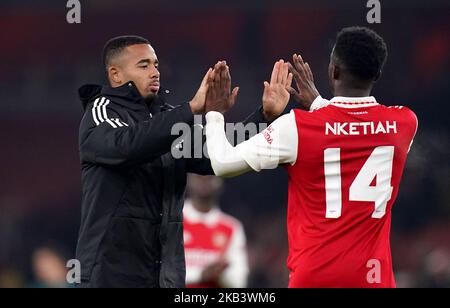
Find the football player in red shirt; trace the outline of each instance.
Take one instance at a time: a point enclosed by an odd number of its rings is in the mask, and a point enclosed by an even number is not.
[[[219,287],[238,288],[246,287],[249,270],[246,246],[246,239],[243,227],[240,221],[222,211],[218,205],[219,196],[222,190],[222,181],[219,177],[190,174],[188,178],[187,188],[188,198],[185,203],[183,213],[184,237],[186,264],[186,287],[191,288]]]
[[[330,58],[329,77],[334,98],[329,101],[323,99],[318,95],[309,66],[298,56],[294,54],[291,70],[300,92],[291,89],[292,76],[288,72],[288,65],[281,60],[275,64],[270,83],[265,82],[263,100],[269,100],[273,97],[285,97],[279,104],[285,106],[291,94],[310,111],[296,109],[274,121],[267,129],[235,147],[229,144],[225,136],[223,115],[217,111],[206,114],[207,122],[206,130],[208,151],[216,176],[233,176],[252,170],[258,171],[284,165],[288,173],[288,233],[289,253],[287,264],[290,271],[289,287],[395,287],[389,239],[392,207],[397,195],[406,158],[417,129],[417,117],[411,110],[403,106],[384,106],[371,95],[373,86],[380,76],[387,56],[386,44],[380,36],[370,29],[359,27],[351,27],[340,30]]]

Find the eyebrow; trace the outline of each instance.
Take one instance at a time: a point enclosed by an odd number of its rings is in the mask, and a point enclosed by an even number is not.
[[[142,64],[146,63],[144,64],[149,64],[152,62],[148,59],[143,59],[139,61],[135,64],[137,65]],[[159,64],[159,61],[157,59],[153,62],[156,64]]]

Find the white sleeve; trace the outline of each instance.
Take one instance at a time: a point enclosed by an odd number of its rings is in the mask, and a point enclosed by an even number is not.
[[[214,171],[215,175],[219,176],[228,177],[236,176],[243,173],[250,171],[251,169],[245,161],[232,145],[228,141],[224,128],[224,119],[222,113],[210,111],[206,115],[206,125],[205,129],[207,152],[211,162],[211,165]]]
[[[280,117],[260,133],[234,147],[227,140],[224,129],[224,119],[222,114],[217,112],[208,112],[206,116],[206,133],[208,154],[215,174],[219,176],[235,176],[251,170],[259,171],[263,169],[271,169],[275,168],[280,164],[287,163],[294,164],[297,158],[297,149],[298,141],[295,115],[293,111]]]
[[[233,288],[245,288],[247,285],[247,280],[249,272],[248,257],[246,247],[246,239],[243,227],[240,223],[236,230],[233,234],[228,248],[225,254],[225,260],[229,262],[229,265],[221,276],[219,282],[222,287]]]
[[[323,98],[319,95],[313,102],[310,107],[310,111],[314,110],[319,109],[326,106],[330,104],[330,101]]]

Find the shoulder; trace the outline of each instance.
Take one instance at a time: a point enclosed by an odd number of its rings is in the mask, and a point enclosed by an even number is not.
[[[400,111],[401,112],[404,114],[405,118],[414,122],[418,122],[418,119],[416,113],[411,109],[405,106],[396,106]]]
[[[333,105],[329,104],[316,109],[305,111],[307,110],[297,109],[293,109],[293,113],[295,117],[296,122],[299,122],[303,123],[308,122],[314,122],[324,118],[325,117],[337,111],[331,106]]]
[[[107,109],[109,111],[116,111],[119,109],[117,103],[115,103],[115,99],[112,97],[105,95],[97,95],[97,96],[93,98],[87,103],[86,108],[86,112],[91,112],[94,110],[98,111],[99,110]]]
[[[418,124],[418,120],[417,116],[414,111],[409,108],[405,106],[397,105],[393,105],[395,106],[384,106],[385,109],[390,111],[390,112],[394,113],[398,116],[399,120],[403,121],[412,125],[416,125]]]
[[[409,135],[413,136],[416,134],[418,127],[418,119],[414,111],[409,108],[405,106],[400,105],[396,105],[390,106],[380,105],[380,108],[384,116],[382,117],[394,120],[397,123],[407,129],[403,131]]]
[[[113,98],[103,95],[98,95],[90,100],[86,106],[85,113],[82,121],[90,126],[99,126],[104,123],[114,128],[129,126],[121,120],[120,113],[120,106],[114,102]]]
[[[404,113],[415,114],[411,109],[406,106],[400,105],[396,105],[390,106],[380,105],[394,112]]]

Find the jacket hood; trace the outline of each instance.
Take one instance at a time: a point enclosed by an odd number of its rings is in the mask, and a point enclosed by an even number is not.
[[[96,96],[101,92],[102,86],[94,84],[88,84],[81,86],[78,90],[78,94],[82,104],[83,108],[84,109],[85,109],[88,103]]]

